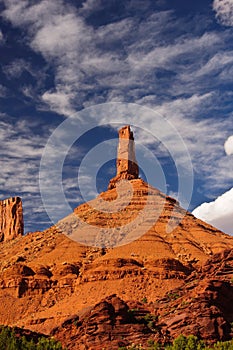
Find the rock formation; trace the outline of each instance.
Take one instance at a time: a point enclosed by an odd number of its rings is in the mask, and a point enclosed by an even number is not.
[[[149,311],[140,310],[140,315],[137,319],[136,314],[130,310],[128,305],[120,298],[113,294],[101,301],[86,312],[81,317],[77,316],[72,317],[67,320],[59,327],[52,330],[51,335],[54,336],[64,344],[69,350],[86,349],[92,350],[113,349],[129,345],[133,343],[138,343],[139,339],[141,343],[146,343],[153,332],[151,331],[146,322],[143,322],[143,318],[147,313]]]
[[[170,342],[181,333],[186,335],[194,334],[208,341],[222,340],[232,338],[233,307],[229,301],[233,299],[233,237],[227,235],[195,217],[180,207],[176,200],[162,193],[138,178],[138,168],[135,157],[133,137],[129,127],[120,129],[120,135],[117,164],[117,175],[112,181],[109,190],[100,194],[96,199],[78,206],[73,213],[45,231],[30,233],[14,241],[8,241],[1,245],[0,264],[0,323],[54,335],[58,339],[70,350],[99,349],[116,349],[120,346],[128,346],[133,343],[140,344],[145,348],[149,340],[164,342]],[[21,199],[12,200],[5,205],[1,202],[1,219],[2,239],[7,240],[10,232],[16,232],[17,223],[16,216],[20,217]],[[166,229],[171,219],[178,224],[172,231]],[[117,180],[128,179],[119,183],[127,187],[118,192]],[[133,191],[128,198],[128,184]]]
[[[213,274],[211,279],[207,274],[203,279],[202,269],[195,271],[186,278],[182,287],[168,291],[163,298],[159,298],[154,302],[148,302],[147,297],[139,301],[133,300],[125,302],[115,295],[109,296],[87,310],[84,314],[73,316],[59,327],[54,329],[51,334],[55,336],[70,350],[80,349],[101,350],[103,345],[108,349],[117,349],[121,346],[127,347],[133,344],[137,345],[141,344],[143,349],[148,349],[148,341],[156,341],[162,344],[171,342],[181,334],[194,335],[206,341],[210,344],[219,340],[224,341],[232,338],[233,305],[229,302],[233,297],[233,285],[229,278],[224,280]],[[219,257],[224,258],[223,263],[228,265],[228,273],[233,271],[232,253],[226,250],[226,254],[218,254],[204,265],[224,273],[223,269],[218,264]]]
[[[117,168],[117,172],[116,176],[112,179],[110,181],[108,189],[111,189],[115,187],[117,182],[123,179],[130,180],[137,179],[139,174],[139,170],[135,154],[135,147],[133,133],[130,129],[130,125],[124,127],[119,130],[119,141],[117,159],[116,164]]]
[[[23,235],[24,228],[23,215],[22,201],[20,197],[13,197],[0,201],[0,242],[10,240],[15,238],[20,235]]]

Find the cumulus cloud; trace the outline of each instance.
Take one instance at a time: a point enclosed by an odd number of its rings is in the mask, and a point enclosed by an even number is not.
[[[202,204],[193,211],[193,215],[202,220],[208,223],[229,234],[233,234],[233,188],[228,191],[222,195],[218,197],[215,201],[207,203]]]
[[[233,135],[231,136],[229,136],[227,140],[226,140],[224,145],[225,151],[227,155],[232,155],[233,153]]]
[[[220,23],[226,26],[233,26],[233,1],[231,0],[214,0],[213,3],[213,9],[216,13],[216,17]]]

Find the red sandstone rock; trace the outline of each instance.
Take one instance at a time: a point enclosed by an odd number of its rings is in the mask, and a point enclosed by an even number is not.
[[[23,235],[24,228],[23,215],[22,200],[18,197],[14,197],[0,201],[0,242],[10,240],[15,238],[20,235]]]
[[[180,207],[178,202],[157,190],[138,178],[138,168],[135,161],[131,165],[119,152],[117,170],[118,180],[115,178],[114,188],[103,193],[95,199],[76,208],[72,217],[64,218],[58,227],[71,235],[77,233],[85,244],[85,239],[97,243],[97,247],[86,246],[59,233],[56,225],[43,232],[35,232],[11,241],[1,243],[0,266],[0,324],[16,325],[48,334],[55,327],[53,334],[71,349],[113,349],[133,343],[146,345],[149,340],[170,341],[180,333],[197,335],[208,340],[228,339],[232,335],[230,325],[233,320],[233,310],[229,300],[233,299],[232,283],[233,273],[233,238],[198,219]],[[127,191],[118,192],[115,186],[119,179],[131,179],[121,183],[132,186],[132,196],[127,199]],[[101,211],[97,204],[102,200],[107,206],[113,204],[113,211]],[[171,232],[166,229],[171,218],[177,223],[177,227]],[[125,130],[126,143],[134,140],[128,126]],[[135,154],[131,145],[131,158],[135,160]],[[88,223],[87,228],[82,227],[82,222]],[[100,233],[95,242],[95,233]]]
[[[119,130],[119,141],[117,159],[116,166],[117,164],[117,172],[116,177],[110,180],[108,189],[111,189],[115,187],[117,182],[121,180],[128,180],[137,179],[139,174],[139,170],[135,154],[135,147],[133,133],[130,129],[130,126],[125,126]]]
[[[210,279],[198,280],[196,275],[194,279],[180,288],[169,291],[164,298],[160,299],[153,303],[132,301],[124,301],[115,295],[109,296],[87,310],[84,314],[71,317],[60,326],[55,329],[50,333],[63,343],[69,350],[73,349],[78,350],[90,349],[103,350],[103,344],[105,349],[118,349],[119,346],[127,346],[133,343],[137,345],[141,344],[145,350],[149,340],[157,341],[163,344],[171,342],[181,334],[187,335],[194,335],[210,344],[219,340],[227,340],[232,338],[231,324],[233,319],[233,305],[229,302],[233,297],[233,287],[231,283],[218,280],[208,280]]]
[[[144,322],[143,318],[137,319],[124,301],[115,295],[111,295],[97,304],[86,312],[81,317],[77,316],[70,318],[59,327],[54,329],[51,333],[55,338],[59,340],[70,350],[83,350],[87,349],[92,350],[113,349],[117,349],[122,346],[127,346],[133,343],[142,343],[146,344],[148,338],[153,332],[148,326],[146,321]],[[141,315],[146,314],[142,309]]]
[[[160,331],[156,336],[156,339],[163,342],[172,340],[181,334],[188,335],[194,335],[209,342],[215,342],[218,340],[226,340],[232,338],[231,323],[233,319],[233,306],[229,302],[233,297],[233,285],[229,282],[218,280],[212,280],[207,278],[198,280],[196,273],[183,287],[170,291],[165,298],[158,300],[156,307],[159,318],[159,322],[157,326]]]

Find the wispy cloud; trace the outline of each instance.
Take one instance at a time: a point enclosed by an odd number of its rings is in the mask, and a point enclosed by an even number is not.
[[[214,0],[213,3],[213,9],[216,13],[216,17],[219,21],[222,24],[226,26],[233,26],[233,4],[232,0]]]
[[[166,102],[159,105],[151,97],[148,101],[146,96],[141,102],[139,99],[139,104],[146,104],[159,114],[161,118],[169,121],[181,136],[190,155],[196,178],[205,180],[203,185],[205,189],[206,196],[212,196],[215,191],[219,191],[220,188],[228,189],[233,180],[233,165],[231,159],[225,155],[224,144],[232,129],[232,117],[230,113],[228,117],[216,116],[216,110],[212,110],[218,101],[221,103],[221,96],[214,92],[210,92],[202,95],[193,94],[191,97],[174,99],[174,101]],[[172,130],[160,128],[158,120],[151,115],[142,115],[140,121],[135,120],[135,124],[147,128],[151,133],[151,137],[143,135],[138,135],[137,139],[152,146],[155,141],[153,135],[159,137],[169,131],[169,133],[166,138],[169,140],[169,147],[176,153],[179,158],[180,163],[182,163],[182,146],[175,138]],[[164,149],[160,148],[156,150],[158,155],[166,154]]]
[[[8,84],[14,82],[15,89],[12,91],[11,89],[4,87],[0,88],[0,97],[2,92],[5,97],[12,97],[18,93],[20,93],[22,99],[26,100],[41,106],[41,96],[37,94],[42,90],[47,77],[46,69],[47,70],[46,65],[38,69],[37,65],[32,63],[31,59],[23,58],[16,58],[10,61],[9,63],[1,65],[2,71],[6,80]]]
[[[22,59],[18,59],[14,61],[7,65],[5,65],[3,69],[6,75],[9,79],[14,78],[19,78],[24,71],[28,71],[30,66],[28,62]]]
[[[160,11],[152,13],[145,19],[138,19],[135,15],[95,28],[86,22],[84,16],[90,11],[95,11],[102,6],[102,2],[85,1],[79,10],[61,1],[54,3],[44,0],[32,5],[27,1],[19,4],[13,1],[5,0],[6,8],[3,15],[15,25],[20,27],[27,28],[29,42],[32,48],[43,55],[47,62],[55,66],[55,86],[53,90],[46,91],[42,96],[43,101],[47,103],[53,111],[69,116],[77,108],[94,103],[118,100],[123,101],[138,100],[144,96],[147,90],[155,99],[162,87],[167,89],[166,77],[162,80],[156,76],[156,69],[164,69],[170,83],[170,93],[175,94],[176,81],[185,81],[186,75],[190,75],[190,68],[196,71],[196,76],[205,74],[204,70],[211,69],[207,66],[213,64],[219,48],[223,47],[224,34],[213,32],[207,32],[203,34],[185,35],[181,31],[179,36],[167,35],[167,31],[179,30],[180,24],[172,11]],[[105,89],[105,95],[98,94]]]
[[[39,183],[40,167],[41,157],[48,138],[51,131],[48,127],[35,120],[26,120],[20,119],[17,123],[10,122],[8,116],[2,114],[0,124],[0,133],[1,155],[0,163],[1,175],[0,179],[1,191],[1,199],[17,195],[22,197],[23,201],[25,221],[25,228],[26,232],[36,228],[41,229],[49,226],[49,220],[41,198]],[[73,150],[69,151],[69,166],[63,166],[60,176],[64,176],[62,184],[67,201],[72,205],[77,204],[82,200],[78,187],[76,176],[76,164],[78,159],[82,157],[84,149],[80,147]],[[64,203],[57,201],[56,195],[52,191],[47,194],[53,199],[53,210],[60,213],[59,219],[63,218]],[[62,152],[63,146],[61,141],[60,148],[52,150],[51,157],[56,156]],[[48,188],[52,187],[54,180],[48,176],[44,179]]]
[[[34,124],[30,125],[30,122],[20,121],[12,124],[7,120],[7,116],[1,116],[0,129],[1,157],[0,163],[1,173],[1,198],[18,195],[22,197],[23,201],[25,214],[26,230],[32,229],[32,216],[35,222],[40,220],[34,214],[34,209],[43,208],[39,194],[38,175],[40,160],[46,138],[46,136],[36,135],[33,131]]]

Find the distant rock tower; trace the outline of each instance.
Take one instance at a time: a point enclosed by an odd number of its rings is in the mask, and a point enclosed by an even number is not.
[[[13,197],[0,201],[0,242],[5,241],[7,241],[15,238],[20,235],[23,235],[24,231],[23,210],[21,197]]]
[[[130,129],[130,125],[125,126],[119,130],[119,139],[117,159],[116,165],[117,167],[117,173],[115,177],[111,179],[109,184],[108,189],[111,189],[115,187],[117,182],[123,179],[131,180],[133,179],[137,179],[139,175],[139,170],[135,154],[135,147],[133,133]]]

